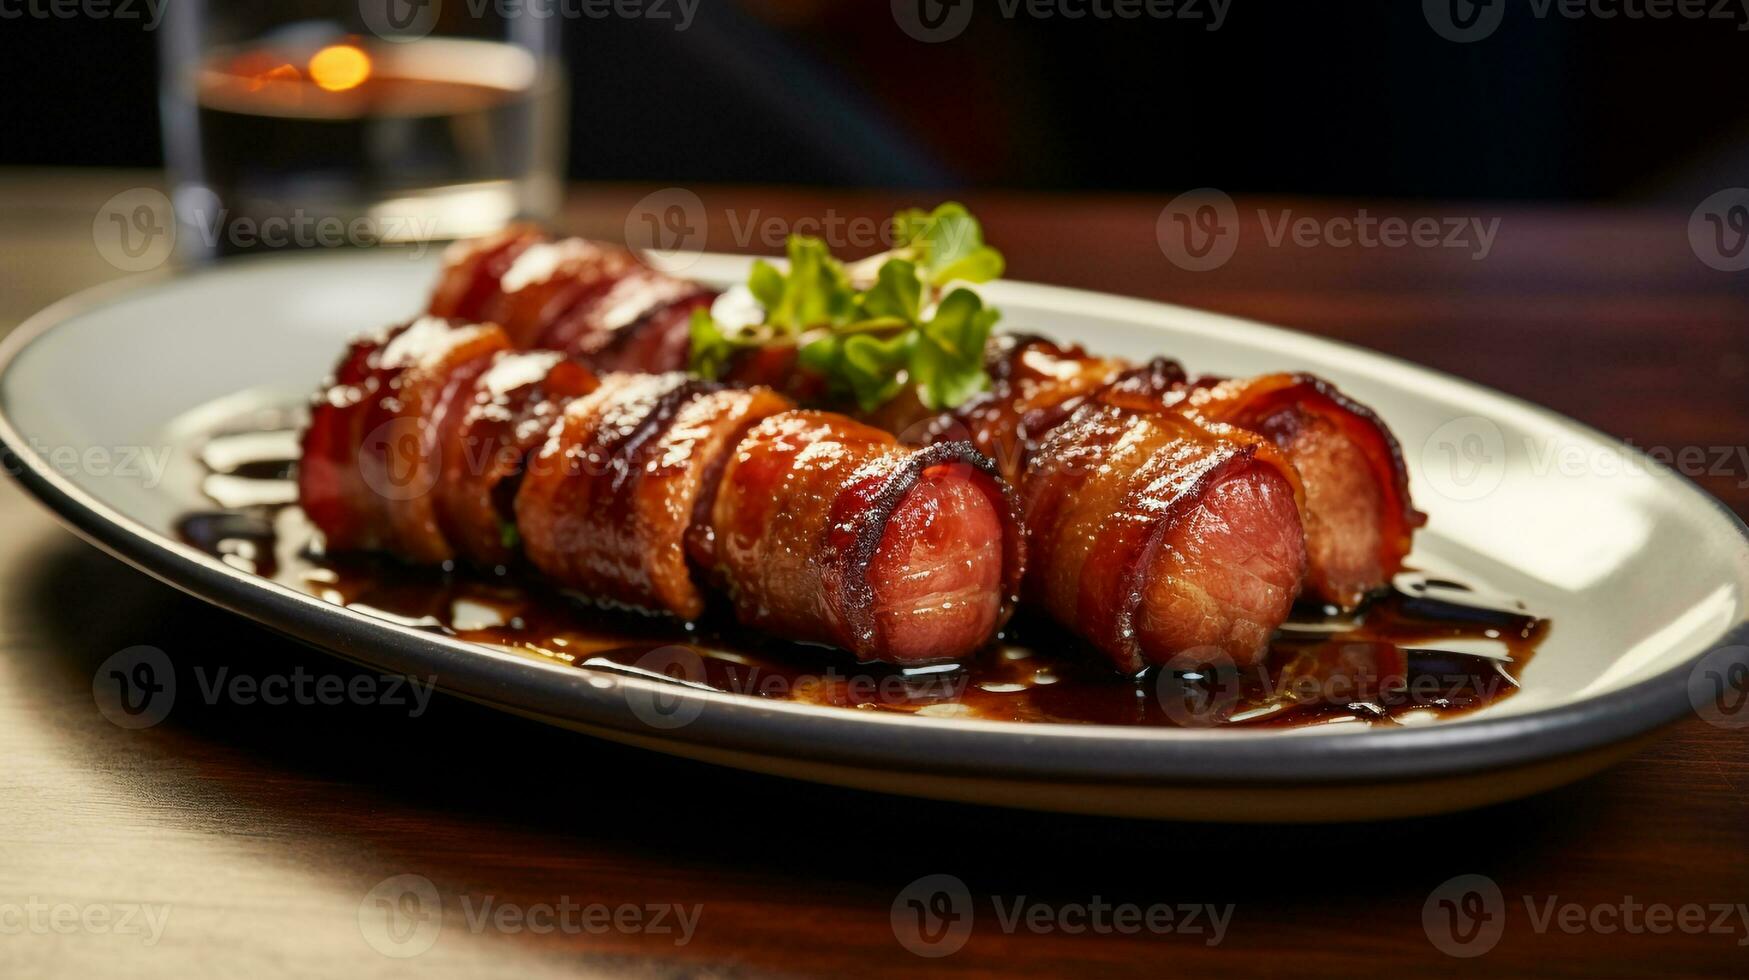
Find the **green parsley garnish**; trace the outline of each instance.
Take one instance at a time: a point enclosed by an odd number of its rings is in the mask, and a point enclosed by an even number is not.
[[[1005,266],[1001,254],[984,243],[981,226],[960,204],[948,202],[929,214],[916,209],[899,213],[893,223],[897,247],[846,269],[816,237],[790,236],[787,272],[761,260],[754,264],[746,288],[762,311],[762,322],[752,326],[724,326],[705,310],[695,311],[690,326],[692,371],[709,379],[719,376],[738,351],[760,347],[795,346],[801,366],[824,377],[833,396],[853,399],[868,412],[914,385],[918,399],[932,411],[956,407],[990,383],[984,365],[985,345],[999,314],[971,290],[959,286],[941,295],[952,282],[982,283],[1000,277]],[[855,280],[867,280],[866,288],[856,289]]]

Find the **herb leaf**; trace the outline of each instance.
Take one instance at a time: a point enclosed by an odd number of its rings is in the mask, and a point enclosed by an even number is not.
[[[908,366],[911,378],[917,383],[919,399],[931,410],[942,410],[957,406],[987,386],[989,380],[984,365],[985,348],[990,332],[1000,315],[998,311],[985,307],[977,294],[963,288],[952,291],[940,304],[934,316],[920,325]]]
[[[732,342],[708,310],[704,308],[694,308],[689,325],[690,346],[689,357],[689,370],[705,379],[714,379],[720,376],[735,352],[737,345]]]
[[[836,324],[846,319],[852,312],[855,295],[842,265],[832,258],[822,240],[806,236],[791,236],[788,242],[789,271],[785,275],[766,263],[757,263],[748,285],[767,312],[767,322],[792,334],[811,327]]]
[[[719,377],[741,349],[796,344],[799,366],[822,377],[833,396],[854,399],[862,410],[871,412],[912,384],[924,406],[936,411],[953,408],[990,384],[984,365],[985,346],[999,314],[968,288],[955,288],[936,303],[943,289],[953,282],[984,282],[1001,276],[1005,263],[1000,253],[984,243],[981,225],[960,204],[947,202],[931,212],[907,210],[893,219],[899,247],[858,264],[856,275],[861,282],[874,262],[881,262],[866,290],[857,291],[845,266],[831,256],[819,238],[792,235],[787,243],[788,269],[763,261],[754,262],[745,288],[764,317],[757,325],[744,324],[740,316],[726,313],[727,327],[705,310],[695,311],[690,322],[691,370],[706,377]]]
[[[919,319],[922,303],[923,285],[918,276],[915,263],[902,259],[891,259],[882,265],[877,275],[877,281],[871,288],[857,296],[856,305],[860,320],[893,320],[903,324],[913,324]]]
[[[872,411],[899,393],[905,381],[904,371],[915,345],[915,333],[905,332],[884,340],[870,334],[856,334],[845,337],[842,343],[842,378],[863,411]]]
[[[1000,278],[1006,266],[1001,253],[985,244],[980,223],[960,204],[948,201],[927,214],[916,209],[901,212],[895,219],[895,231],[902,251],[914,254],[930,285],[939,287],[956,280],[978,283]]]

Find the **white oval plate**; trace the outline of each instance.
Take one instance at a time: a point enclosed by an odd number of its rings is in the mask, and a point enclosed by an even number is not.
[[[567,667],[444,637],[342,608],[233,568],[174,539],[176,517],[206,507],[192,455],[174,451],[161,480],[119,463],[135,447],[178,448],[190,412],[236,394],[245,403],[293,403],[317,387],[350,336],[417,313],[435,277],[435,258],[380,252],[259,258],[145,286],[80,295],[37,315],[0,345],[0,438],[19,458],[18,479],[78,533],[134,565],[191,593],[376,669],[436,678],[444,690],[595,735],[722,764],[880,791],[1043,809],[1154,817],[1231,820],[1337,820],[1439,812],[1511,798],[1581,777],[1629,753],[1654,731],[1701,705],[1735,662],[1749,662],[1749,531],[1716,501],[1631,449],[1551,412],[1401,361],[1265,326],[1172,306],[1037,285],[1000,282],[985,291],[1005,312],[1005,323],[1135,358],[1169,353],[1196,371],[1240,375],[1292,368],[1323,374],[1378,411],[1402,440],[1418,505],[1431,515],[1410,564],[1520,601],[1554,625],[1514,696],[1464,718],[1388,730],[1336,725],[1295,730],[1193,730],[1016,724],[846,711],[699,690],[618,672]],[[706,255],[685,272],[718,284],[742,279],[747,259]],[[660,694],[681,726],[652,728],[639,708]]]

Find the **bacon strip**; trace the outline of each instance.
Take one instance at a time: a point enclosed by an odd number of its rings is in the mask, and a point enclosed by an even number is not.
[[[569,402],[596,389],[598,380],[587,367],[554,351],[499,353],[472,387],[472,397],[455,432],[442,451],[443,477],[436,487],[439,523],[449,541],[464,558],[487,568],[508,565],[516,559],[514,502],[528,456],[546,440],[548,431]]]
[[[1305,557],[1295,472],[1264,439],[1233,428],[1205,426],[1183,417],[1094,403],[1082,406],[1045,438],[1029,462],[1021,493],[1032,558],[1024,593],[1099,647],[1120,669],[1132,672],[1185,653],[1217,651],[1244,667],[1264,654],[1270,635],[1288,614],[1304,571]]]
[[[1119,383],[1103,396],[1111,402],[1154,408],[1251,430],[1269,439],[1296,469],[1304,485],[1304,513],[1309,559],[1306,589],[1324,601],[1349,610],[1391,581],[1411,549],[1413,532],[1426,520],[1411,504],[1406,469],[1397,440],[1372,411],[1348,398],[1324,380],[1305,374],[1274,374],[1249,379],[1205,380],[1161,393],[1142,385]]]
[[[500,324],[519,350],[534,347],[558,350],[583,359],[598,370],[624,369],[652,373],[685,369],[689,343],[688,325],[693,308],[708,307],[718,294],[697,283],[663,274],[643,265],[625,248],[573,238],[555,241],[533,226],[519,225],[487,238],[455,244],[445,255],[443,272],[428,311],[434,316]]]
[[[837,645],[866,658],[880,654],[901,662],[953,656],[970,636],[988,636],[1005,618],[1022,569],[1022,544],[1010,501],[990,462],[963,443],[942,443],[920,451],[900,447],[890,434],[830,413],[794,411],[767,418],[750,431],[728,464],[711,517],[717,566],[744,622],[783,634]]]
[[[707,610],[703,582],[726,588],[741,620],[785,637],[840,646],[863,658],[915,664],[962,656],[984,644],[1011,612],[1022,565],[1016,502],[986,461],[965,444],[915,449],[840,415],[795,412],[793,402],[771,390],[693,381],[684,375],[594,374],[580,363],[551,352],[512,352],[503,329],[427,319],[349,348],[333,387],[318,401],[304,439],[300,499],[333,550],[381,549],[424,563],[465,559],[489,566],[508,565],[520,554],[555,583],[599,603],[696,619]],[[774,444],[765,423],[785,419],[807,425],[782,430],[804,442],[794,450]]]
[[[697,619],[704,611],[704,596],[692,580],[686,552],[687,535],[707,482],[702,478],[757,420],[792,408],[787,400],[765,389],[737,390],[689,379],[683,374],[648,375],[610,374],[595,392],[572,402],[530,463],[515,505],[529,560],[553,581],[603,602]]]
[[[440,526],[436,503],[430,491],[440,481],[440,447],[460,421],[459,404],[492,356],[510,347],[506,336],[495,327],[451,324],[428,316],[381,336],[355,342],[317,403],[302,442],[304,464],[299,473],[300,498],[306,512],[334,549],[388,549],[418,562],[445,562],[456,556]]]

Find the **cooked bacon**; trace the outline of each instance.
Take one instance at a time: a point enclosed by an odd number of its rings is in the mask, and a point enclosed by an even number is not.
[[[1009,496],[990,462],[963,443],[943,443],[921,450],[902,448],[890,434],[830,413],[795,410],[767,418],[749,432],[728,463],[711,515],[715,562],[744,622],[779,633],[840,646],[862,657],[917,663],[961,656],[981,644],[1005,618],[1022,568],[1022,544]]]
[[[599,386],[595,374],[578,362],[551,351],[499,353],[471,388],[471,398],[443,453],[443,477],[437,488],[438,518],[447,538],[460,556],[487,568],[510,565],[518,553],[511,532],[515,527],[514,500],[527,457],[545,441],[549,429],[568,403]]]
[[[1102,397],[1111,402],[1176,412],[1257,432],[1276,445],[1298,472],[1304,486],[1304,518],[1309,556],[1307,590],[1322,600],[1350,610],[1391,581],[1411,549],[1413,531],[1426,521],[1411,505],[1402,453],[1392,433],[1372,411],[1350,400],[1326,381],[1307,374],[1274,374],[1249,379],[1207,380],[1166,390],[1121,381]]]
[[[1295,472],[1266,440],[1230,427],[1206,426],[1186,417],[1089,402],[1050,431],[1029,460],[1021,489],[1030,552],[1025,594],[1107,654],[1119,669],[1131,672],[1187,654],[1206,655],[1217,651],[1243,667],[1262,657],[1272,631],[1286,618],[1298,591],[1306,563]]]
[[[453,243],[444,253],[442,272],[427,313],[434,317],[471,322],[485,322],[490,319],[483,313],[502,291],[502,278],[523,251],[550,238],[532,225],[516,224],[490,236]]]
[[[427,564],[462,558],[488,566],[509,565],[519,553],[553,582],[601,604],[697,618],[707,609],[702,582],[727,588],[740,618],[786,638],[836,644],[864,658],[916,663],[960,657],[985,643],[1009,613],[1019,580],[1021,539],[1015,501],[989,464],[964,443],[918,450],[840,415],[795,412],[793,403],[775,391],[696,381],[680,373],[596,375],[580,363],[553,352],[512,352],[500,327],[460,325],[429,318],[353,346],[311,417],[300,472],[301,501],[333,550],[381,549]],[[803,442],[792,452],[756,435],[772,419],[806,420],[782,431]]]
[[[993,342],[989,359],[992,389],[956,409],[952,417],[970,434],[974,445],[997,460],[1011,480],[1018,477],[1030,452],[1046,434],[1063,421],[1080,401],[1112,382],[1127,366],[1124,362],[1087,356],[1077,347],[1062,347],[1040,337],[1002,337]]]
[[[693,580],[687,558],[687,537],[717,461],[732,451],[740,435],[761,418],[791,409],[789,401],[765,389],[737,390],[675,374],[658,375],[609,374],[596,391],[571,403],[543,446],[530,461],[514,506],[528,557],[551,581],[605,603],[696,618],[705,611],[704,597]]]
[[[1242,381],[1190,380],[1173,360],[1158,359],[1139,366],[1033,337],[1004,337],[992,342],[989,360],[991,388],[951,413],[928,413],[914,397],[900,396],[865,419],[913,444],[965,440],[997,462],[1000,472],[1016,484],[1029,479],[1027,464],[1070,417],[1090,404],[1116,405],[1227,424],[1262,436],[1286,461],[1286,476],[1298,478],[1293,495],[1259,489],[1248,496],[1269,504],[1258,516],[1268,537],[1281,522],[1271,509],[1285,499],[1298,501],[1307,557],[1304,591],[1322,601],[1351,609],[1390,581],[1409,551],[1413,531],[1425,521],[1411,506],[1400,450],[1383,422],[1325,382],[1306,375],[1271,375]],[[686,315],[712,298],[710,293],[608,258],[605,246],[541,245],[580,256],[568,264],[546,257],[535,263],[552,276],[500,277],[504,294],[532,288],[521,279],[546,283],[534,290],[538,298],[565,288],[548,280],[572,275],[590,284],[591,302],[496,301],[501,308],[534,309],[549,323],[540,342],[576,351],[599,367],[620,370],[667,370],[684,363]],[[736,359],[727,375],[736,382],[767,384],[805,403],[821,401],[819,380],[796,366],[793,350],[760,350]],[[1265,622],[1274,603],[1258,599],[1252,612],[1233,606],[1232,623]],[[1212,490],[1209,501],[1238,515],[1244,506],[1239,489]],[[622,292],[633,297],[630,309],[656,311],[608,318],[599,311],[621,306],[605,298]],[[445,276],[465,278],[466,255]],[[1157,629],[1151,642],[1162,649],[1174,645]],[[1242,536],[1206,537],[1246,548]],[[1207,617],[1193,632],[1216,633]],[[1260,487],[1272,481],[1256,475],[1243,481]],[[1138,472],[1145,461],[1136,459],[1124,465]],[[1178,588],[1182,580],[1165,578],[1163,587]],[[569,315],[552,312],[553,305],[568,305]],[[1196,607],[1179,596],[1176,609]],[[1210,568],[1217,559],[1205,548]]]
[[[631,250],[575,238],[556,241],[532,226],[515,226],[491,237],[454,246],[445,254],[444,269],[428,310],[431,315],[500,324],[518,349],[537,347],[565,352],[601,371],[624,369],[653,373],[685,369],[688,350],[691,310],[711,305],[717,294],[695,282],[672,277],[641,264]]]
[[[616,370],[623,364],[627,370],[655,373],[685,369],[690,345],[689,323],[692,309],[709,306],[716,294],[698,285],[640,267],[627,273],[608,288],[571,308],[544,328],[538,346],[564,351],[587,361],[600,370]]]
[[[443,562],[456,554],[441,528],[432,489],[439,483],[443,464],[440,447],[448,442],[463,413],[458,406],[493,355],[510,347],[507,339],[497,327],[457,324],[429,317],[352,344],[332,383],[319,397],[304,437],[299,482],[302,507],[333,549],[385,549],[419,562]]]

